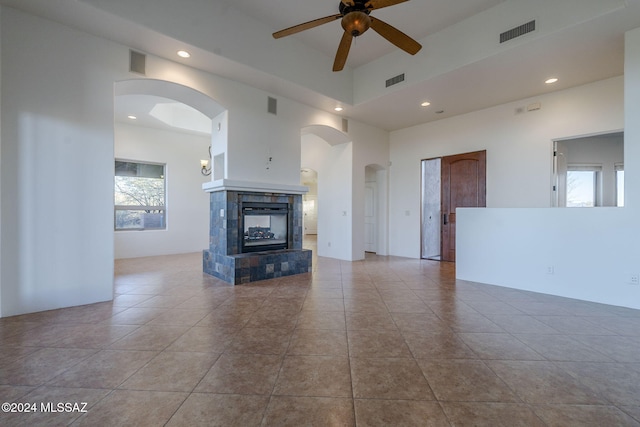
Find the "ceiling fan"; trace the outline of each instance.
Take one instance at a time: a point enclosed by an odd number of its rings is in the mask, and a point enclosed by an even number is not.
[[[339,71],[343,69],[350,49],[353,38],[359,36],[371,28],[394,45],[412,55],[416,54],[423,47],[413,39],[394,27],[376,18],[369,16],[372,10],[395,5],[409,0],[340,0],[339,5],[339,13],[300,24],[273,33],[273,37],[277,39],[309,29],[340,19],[344,32],[337,51],[332,71]]]

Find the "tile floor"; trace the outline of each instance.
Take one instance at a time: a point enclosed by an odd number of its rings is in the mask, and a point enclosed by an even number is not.
[[[181,426],[510,426],[640,426],[640,311],[454,280],[454,264],[369,255],[364,261],[350,263],[315,257],[313,273],[233,287],[201,273],[201,254],[181,255],[116,261],[115,300],[111,302],[0,319],[0,402],[36,403],[38,413],[0,413],[0,425]],[[87,402],[87,412],[42,413],[39,406],[41,402]]]

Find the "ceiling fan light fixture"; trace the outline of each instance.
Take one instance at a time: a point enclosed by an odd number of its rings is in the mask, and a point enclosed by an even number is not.
[[[344,30],[350,34],[354,37],[356,37],[362,34],[369,29],[371,24],[371,20],[367,13],[360,11],[353,11],[346,14],[342,19],[341,24]]]
[[[340,0],[338,7],[339,13],[295,25],[273,33],[273,37],[277,39],[317,27],[331,22],[340,19],[344,31],[340,40],[334,61],[333,68],[334,72],[343,70],[354,37],[358,37],[371,28],[382,37],[397,47],[414,56],[422,47],[419,43],[393,26],[377,18],[370,17],[369,14],[374,10],[396,5],[409,0]]]

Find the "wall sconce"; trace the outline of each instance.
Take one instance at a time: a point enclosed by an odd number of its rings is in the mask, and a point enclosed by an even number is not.
[[[211,156],[211,146],[209,146],[209,159],[207,160],[200,160],[201,167],[201,171],[202,175],[207,176],[211,175],[212,171],[212,167],[210,166]]]

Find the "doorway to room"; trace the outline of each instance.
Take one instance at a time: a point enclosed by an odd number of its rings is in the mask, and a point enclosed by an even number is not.
[[[552,205],[556,207],[590,207],[609,206],[624,207],[624,132],[609,133],[555,140],[553,150],[553,161],[554,179],[552,201]]]
[[[202,190],[202,184],[212,179],[202,167],[203,158],[212,175],[210,154],[214,140],[213,121],[226,130],[226,109],[209,96],[186,86],[167,81],[147,79],[135,79],[116,82],[114,86],[114,159],[115,163],[114,196],[114,257],[118,259],[200,251],[209,244],[209,195]],[[216,136],[221,143],[223,138]],[[128,220],[121,222],[123,216]]]
[[[421,174],[421,258],[426,259],[446,261],[455,261],[456,209],[460,207],[486,207],[486,150],[437,158],[422,160]]]
[[[318,174],[315,170],[308,168],[301,168],[301,184],[308,187],[309,191],[303,195],[303,231],[305,238],[310,235],[317,236],[318,212]]]
[[[377,171],[373,166],[369,165],[365,167],[364,214],[364,248],[365,252],[373,253],[377,253],[378,237],[378,192]]]

